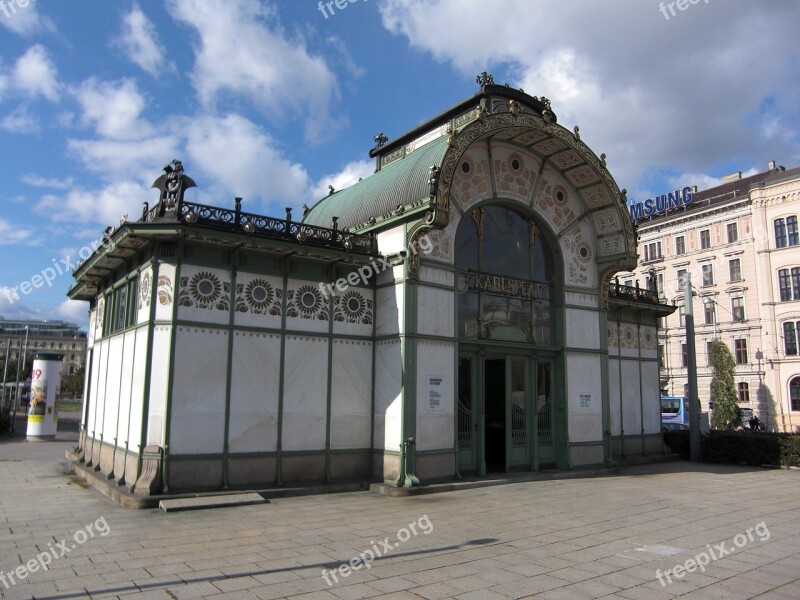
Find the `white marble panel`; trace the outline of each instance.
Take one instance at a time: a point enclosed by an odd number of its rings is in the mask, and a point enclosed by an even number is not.
[[[376,449],[399,450],[401,438],[402,376],[403,378],[401,344],[399,340],[388,340],[376,343],[375,360],[375,436],[374,441]]]
[[[136,451],[142,442],[141,436],[142,426],[142,418],[144,391],[144,380],[147,361],[147,350],[148,330],[144,328],[136,329],[135,353],[130,394],[131,400],[129,423],[127,434],[123,439],[123,443],[127,442],[129,449]]]
[[[123,448],[127,439],[129,424],[131,397],[131,392],[133,380],[133,372],[135,361],[136,339],[136,330],[129,331],[124,334],[124,348],[122,360],[122,364],[119,394],[119,412],[116,430],[117,444]]]
[[[372,383],[372,342],[349,340],[334,340],[333,349],[331,402],[331,448],[336,449],[359,448],[369,448],[371,435]]]
[[[422,282],[428,282],[446,286],[453,286],[455,277],[453,271],[446,269],[426,265],[420,266],[419,275],[419,280]]]
[[[301,336],[287,336],[285,344],[285,355],[282,448],[287,451],[318,450],[325,449],[327,401],[327,364],[328,344],[326,339]]]
[[[381,255],[388,256],[406,250],[405,239],[405,227],[401,225],[390,230],[378,233],[377,238],[378,246],[378,250]]]
[[[641,416],[642,418],[638,361],[622,360],[622,379],[625,383],[623,387],[623,418],[622,425],[625,435],[637,435],[641,434],[642,426]]]
[[[620,417],[621,413],[620,406],[620,388],[619,365],[619,360],[612,357],[609,361],[609,387],[610,409],[610,428],[612,436],[619,436],[621,431],[620,424]]]
[[[283,283],[282,278],[268,275],[239,272],[237,276],[236,289],[236,300],[234,318],[236,326],[243,326],[280,329],[281,325],[282,295]]]
[[[100,347],[97,377],[97,399],[95,406],[94,419],[88,423],[90,431],[94,430],[97,440],[103,431],[104,416],[108,399],[106,392],[109,367],[109,340],[104,340],[98,344]]]
[[[381,336],[398,333],[403,331],[404,284],[401,283],[391,287],[380,288],[376,290],[376,313],[375,336]]]
[[[170,421],[170,452],[177,454],[221,453],[223,449],[228,337],[227,331],[194,327],[177,327]],[[160,415],[156,408],[152,406],[151,417]]]
[[[418,297],[417,304],[417,323],[418,333],[423,334],[450,337],[454,337],[454,309],[455,305],[454,292],[446,290],[418,285],[417,290]]]
[[[643,397],[643,410],[645,429],[645,434],[655,434],[661,431],[660,385],[659,376],[660,376],[658,363],[654,361],[650,361],[641,363],[643,387],[642,395]]]
[[[565,294],[565,303],[568,305],[581,306],[589,308],[598,308],[599,304],[599,300],[597,295],[589,293],[584,293],[571,291],[567,291]]]
[[[122,368],[124,335],[115,335],[108,340],[108,355],[105,390],[105,399],[101,431],[103,432],[103,440],[113,445],[116,434],[116,429],[120,398],[120,376]]]
[[[585,310],[573,308],[565,308],[565,316],[567,347],[573,348],[600,349],[600,338],[599,315],[598,311]]]
[[[178,319],[183,320],[227,325],[229,321],[231,290],[230,289],[230,274],[228,270],[184,264],[181,268],[179,285],[174,285],[174,272],[171,278],[173,288],[176,292],[178,305]],[[171,304],[169,308],[169,316],[164,317],[160,316],[162,309],[168,308],[161,306],[161,300],[157,308],[157,318],[171,319]],[[161,264],[159,274],[160,281],[166,265]]]
[[[139,276],[137,296],[137,324],[143,323],[149,320],[150,316],[150,310],[151,294],[153,283],[152,277],[153,273],[152,267],[147,267],[140,272]]]
[[[236,332],[234,338],[232,366],[229,435],[229,452],[258,452],[275,451],[277,446],[277,426],[280,368],[280,336],[275,334],[248,332]]]
[[[164,445],[164,432],[170,364],[170,351],[172,327],[165,325],[154,326],[153,337],[153,352],[149,395],[148,414],[143,417],[148,422],[146,444]]]
[[[96,421],[98,412],[98,408],[104,400],[104,394],[100,382],[100,378],[101,368],[104,361],[104,342],[100,341],[95,344],[92,356],[91,379],[89,387],[89,400],[87,409],[87,434],[92,435],[96,430]]]
[[[417,404],[416,441],[418,450],[448,449],[453,447],[454,441],[455,381],[453,381],[454,365],[454,344],[449,342],[420,341],[417,345],[417,377],[416,386]],[[432,386],[431,378],[437,380]]]
[[[330,296],[324,288],[325,281],[321,286],[319,281],[310,281],[291,278],[287,283],[286,324],[287,329],[315,333],[327,333],[329,329],[330,311]]]
[[[156,300],[156,320],[167,321],[172,321],[173,315],[174,303],[178,300],[175,296],[176,288],[176,270],[175,265],[161,262],[159,265],[157,280],[152,283],[157,287]]]
[[[603,437],[602,414],[601,354],[587,354],[568,352],[566,362],[568,420],[569,442],[578,442],[601,441]]]

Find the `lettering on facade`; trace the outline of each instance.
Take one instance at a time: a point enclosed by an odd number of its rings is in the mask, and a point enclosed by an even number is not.
[[[658,214],[665,213],[681,206],[687,206],[692,203],[693,199],[692,189],[689,187],[685,187],[681,190],[676,190],[667,194],[663,194],[646,200],[642,202],[632,203],[629,208],[631,220],[635,221]]]
[[[467,285],[467,289],[477,291],[481,291],[499,295],[508,296],[526,299],[549,299],[550,295],[550,288],[548,284],[539,283],[497,276],[485,275],[479,275],[468,277]]]

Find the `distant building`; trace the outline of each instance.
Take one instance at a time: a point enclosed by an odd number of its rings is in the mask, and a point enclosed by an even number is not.
[[[29,354],[36,351],[46,350],[62,353],[64,357],[62,375],[71,375],[84,366],[86,357],[87,343],[86,333],[76,324],[57,320],[17,320],[0,317],[0,352],[4,355],[8,352],[12,359],[16,359],[24,348],[27,328],[27,350]]]
[[[800,211],[800,167],[789,170],[770,162],[767,171],[743,178],[739,172],[729,176],[717,187],[694,193],[691,202],[659,213],[655,201],[651,216],[642,215],[641,205],[631,207],[638,225],[639,261],[636,271],[617,275],[621,283],[651,288],[654,276],[661,297],[679,310],[666,318],[658,333],[663,391],[673,395],[687,395],[687,359],[683,276],[689,273],[696,296],[694,304],[698,374],[698,390],[703,410],[709,409],[710,387],[713,374],[709,364],[709,347],[715,336],[727,343],[736,361],[736,381],[740,406],[751,409],[772,430],[800,432],[800,249],[798,218]]]

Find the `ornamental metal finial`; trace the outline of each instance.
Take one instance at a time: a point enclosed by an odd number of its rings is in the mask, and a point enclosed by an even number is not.
[[[388,141],[388,137],[384,135],[383,131],[378,133],[374,138],[374,140],[376,143],[378,148],[382,147]]]
[[[153,183],[152,187],[160,190],[159,207],[158,216],[163,216],[168,212],[174,212],[179,215],[185,191],[192,187],[196,187],[196,183],[191,178],[184,174],[184,170],[180,160],[173,160],[163,168],[164,173]]]
[[[486,71],[482,71],[475,79],[479,86],[483,87],[487,86],[494,85],[494,81],[492,75]]]
[[[574,136],[576,140],[576,141],[580,141],[579,125],[575,125],[574,128]]]

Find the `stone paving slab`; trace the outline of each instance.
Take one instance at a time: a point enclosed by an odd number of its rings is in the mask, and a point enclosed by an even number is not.
[[[170,512],[207,509],[242,506],[257,504],[264,504],[269,502],[257,493],[238,493],[215,496],[202,496],[196,497],[161,500],[158,507],[165,512]]]
[[[67,440],[28,447],[24,444],[0,442],[0,598],[35,598],[54,600],[81,598],[323,598],[344,600],[351,598],[457,598],[461,600],[519,598],[776,598],[800,598],[800,476],[799,472],[676,463],[631,467],[611,476],[526,482],[439,494],[394,498],[363,492],[279,499],[263,504],[187,512],[124,509],[65,473],[64,450]],[[18,578],[16,570],[48,552],[51,564]],[[709,563],[700,569],[695,564],[707,554]],[[694,567],[688,573],[675,567]]]

